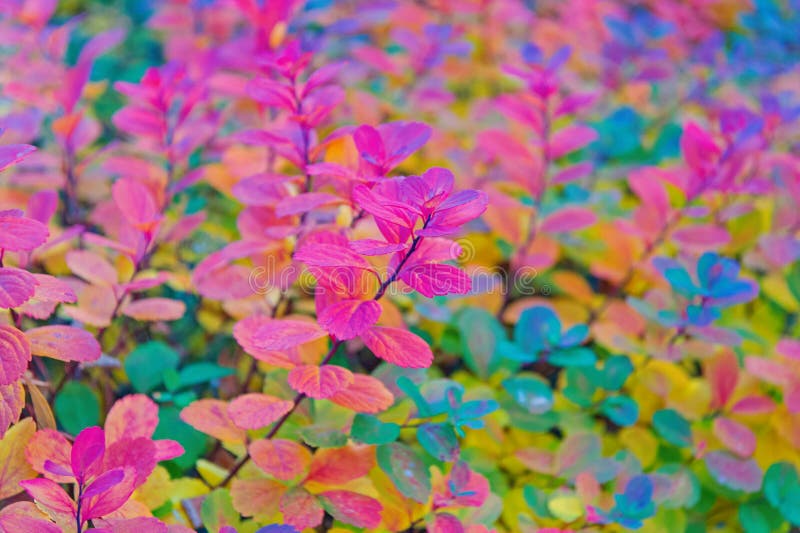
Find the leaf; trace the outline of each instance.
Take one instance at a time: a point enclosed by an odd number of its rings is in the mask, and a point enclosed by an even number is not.
[[[64,361],[90,362],[99,359],[102,353],[100,344],[91,333],[77,327],[58,325],[52,325],[30,329],[25,333],[31,344],[31,351],[33,355],[48,357]]]
[[[262,515],[269,516],[279,512],[279,501],[286,488],[283,484],[275,480],[259,478],[251,479],[243,479],[233,478],[230,490],[233,506],[241,515],[250,516]]]
[[[210,399],[201,399],[193,402],[182,410],[180,414],[181,420],[190,425],[199,431],[222,441],[235,443],[246,442],[246,432],[235,425],[228,414],[228,404],[222,400]]]
[[[596,362],[597,358],[593,350],[589,348],[579,347],[555,351],[547,356],[547,360],[551,365],[566,367],[586,367],[593,366]]]
[[[296,367],[289,372],[288,383],[293,389],[315,399],[330,398],[338,392],[347,388],[353,381],[353,374],[345,368],[333,365],[318,366],[314,365],[304,365]]]
[[[315,528],[321,524],[324,516],[324,511],[317,501],[315,497],[301,487],[296,487],[289,490],[283,494],[280,500],[280,509],[284,516],[284,520],[290,525],[301,531],[310,528]]]
[[[379,466],[389,477],[396,487],[403,495],[420,503],[427,502],[432,489],[430,475],[428,469],[415,452],[405,444],[397,443],[389,443],[377,447],[377,461]]]
[[[787,462],[778,462],[770,465],[764,478],[764,495],[769,504],[780,512],[784,519],[796,526],[800,524],[800,478],[794,465]]]
[[[234,508],[230,492],[226,489],[222,488],[218,488],[211,492],[204,499],[200,511],[200,516],[207,531],[213,531],[218,532],[225,526],[232,526],[237,529],[240,524],[240,519],[239,514]]]
[[[43,429],[36,432],[32,437],[25,450],[26,459],[33,469],[48,478],[59,483],[75,483],[71,465],[71,453],[72,445],[62,433],[49,429]]]
[[[383,422],[376,417],[364,414],[357,414],[354,418],[351,427],[350,434],[353,439],[367,444],[374,445],[386,444],[396,441],[400,435],[400,425],[389,422]]]
[[[612,396],[605,399],[600,406],[600,411],[610,420],[615,424],[622,427],[627,427],[632,425],[637,421],[639,413],[639,407],[635,400],[627,396]]]
[[[178,366],[180,357],[171,347],[159,341],[151,341],[138,346],[125,358],[124,367],[129,380],[136,391],[144,393],[151,391],[162,384],[164,376],[168,371],[175,370]]]
[[[107,415],[104,427],[107,446],[124,439],[146,438],[150,440],[158,425],[158,406],[154,401],[142,394],[133,394],[122,397],[112,405]]]
[[[12,144],[8,145],[0,146],[0,171],[4,170],[10,166],[22,160],[37,149],[34,146],[25,144]]]
[[[0,386],[10,385],[20,379],[24,373],[31,358],[31,345],[26,335],[14,327],[2,324],[0,324]]]
[[[36,471],[32,469],[26,459],[25,450],[36,430],[35,424],[30,417],[22,420],[9,429],[0,441],[0,500],[13,496],[23,491],[22,487],[19,485],[20,481],[31,478],[36,476]]]
[[[118,274],[116,268],[104,258],[92,252],[84,250],[71,250],[66,255],[66,259],[67,265],[74,274],[87,281],[93,284],[99,284],[111,286],[115,286],[118,281]]]
[[[307,480],[326,485],[341,485],[366,476],[375,464],[373,447],[364,445],[349,445],[344,447],[319,449],[314,455]]]
[[[37,284],[35,287],[34,296],[16,310],[21,314],[26,315],[41,320],[49,318],[54,311],[57,303],[76,303],[77,297],[73,290],[68,284],[61,280],[52,276],[40,274],[33,274]]]
[[[35,220],[21,216],[21,211],[0,211],[0,248],[9,251],[30,251],[38,247],[46,242],[49,236],[49,231],[45,225]]]
[[[748,427],[740,423],[726,417],[721,416],[715,419],[712,427],[714,435],[724,444],[726,448],[742,458],[746,458],[750,456],[754,453],[756,446],[756,437]]]
[[[723,451],[715,451],[707,454],[704,459],[708,471],[717,482],[724,486],[734,490],[750,493],[756,492],[761,488],[763,473],[761,469],[754,460],[740,460]]]
[[[270,476],[283,481],[288,481],[305,474],[309,469],[312,457],[310,451],[302,445],[294,441],[282,439],[262,439],[254,442],[249,446],[249,452],[254,462],[259,468]]]
[[[293,257],[296,261],[303,262],[309,267],[328,268],[352,268],[375,271],[368,261],[352,250],[344,246],[328,243],[324,246],[320,246],[316,243],[302,246],[296,251]]]
[[[18,502],[7,505],[0,512],[0,530],[10,533],[15,532],[58,533],[63,533],[61,528],[55,524],[44,518],[46,516],[37,508],[33,502]]]
[[[679,229],[672,233],[672,238],[676,243],[686,246],[696,246],[704,249],[720,247],[726,245],[731,241],[731,237],[727,229],[708,224],[700,224]]]
[[[326,331],[313,322],[287,319],[273,320],[261,321],[257,323],[255,331],[250,332],[250,341],[258,350],[286,350],[311,341],[318,339],[327,335]]]
[[[77,435],[73,444],[70,456],[70,468],[76,479],[79,484],[84,484],[86,480],[100,474],[103,469],[103,462],[106,449],[105,444],[105,435],[103,430],[97,426],[92,426],[84,429]]]
[[[401,270],[398,278],[427,298],[451,294],[468,294],[472,288],[472,279],[462,270],[452,265],[440,263],[419,263]]]
[[[20,484],[37,503],[50,511],[60,514],[66,514],[74,517],[76,512],[74,503],[61,486],[48,479],[40,478],[21,481]]]
[[[542,414],[552,409],[554,401],[552,390],[549,385],[541,378],[529,375],[521,375],[507,379],[503,381],[503,386],[513,399],[528,412],[534,414]]]
[[[551,137],[549,154],[552,159],[557,159],[565,155],[580,149],[594,141],[598,138],[598,134],[593,128],[583,125],[569,125],[555,132]]]
[[[181,420],[179,408],[168,406],[161,406],[159,410],[159,423],[153,438],[173,438],[183,447],[184,453],[171,459],[173,464],[182,471],[194,467],[197,459],[206,451],[207,437],[203,434]]]
[[[37,283],[36,277],[24,270],[16,268],[0,267],[0,308],[6,309],[18,307],[26,302],[34,296]]]
[[[155,200],[147,186],[136,180],[128,178],[123,178],[116,181],[112,188],[112,196],[121,213],[130,224],[141,231],[151,231],[154,223],[160,218]]]
[[[377,301],[371,300],[366,301],[349,299],[341,301],[328,305],[321,310],[318,317],[319,324],[336,339],[347,340],[354,338],[360,335],[377,321],[381,314],[381,307]]]
[[[523,310],[514,328],[514,341],[526,352],[537,353],[559,342],[561,335],[561,323],[554,311],[547,307],[537,306]]]
[[[46,398],[37,385],[33,384],[30,380],[26,380],[27,389],[33,405],[34,417],[39,428],[46,429],[55,429],[57,427],[54,414]]]
[[[328,399],[337,404],[360,413],[378,413],[387,409],[393,405],[394,401],[394,397],[382,382],[373,377],[361,374],[353,374],[353,382],[343,389],[338,391]]]
[[[93,391],[85,384],[75,381],[68,381],[56,397],[54,404],[54,411],[58,421],[68,433],[77,434],[85,428],[99,424],[100,410],[99,402]]]
[[[459,443],[456,435],[451,425],[438,423],[424,423],[417,430],[417,439],[420,444],[431,456],[440,461],[451,462],[458,458],[459,452]]]
[[[668,442],[679,447],[690,447],[692,444],[692,436],[690,424],[685,418],[676,411],[672,409],[663,409],[654,413],[652,420],[653,426],[659,435]]]
[[[336,427],[330,427],[320,424],[316,424],[301,428],[298,432],[303,441],[308,445],[315,448],[341,448],[347,444],[347,435]]]
[[[0,438],[2,438],[9,426],[18,421],[25,402],[25,396],[24,389],[20,380],[7,385],[0,385]]]
[[[578,496],[570,495],[556,494],[549,498],[547,504],[548,511],[556,518],[567,523],[572,522],[584,515],[584,508],[581,500]]]
[[[568,206],[546,216],[541,224],[541,231],[547,233],[566,233],[579,230],[591,226],[596,222],[597,218],[594,212],[587,208],[572,206]]]
[[[373,529],[378,527],[381,522],[381,512],[383,507],[379,501],[368,496],[349,491],[326,491],[318,495],[321,504],[333,517],[345,523],[356,527]]]
[[[255,393],[240,395],[230,402],[228,409],[228,413],[232,421],[239,427],[250,430],[255,430],[272,424],[291,411],[294,406],[293,402],[265,394]]]
[[[181,319],[184,315],[186,310],[186,306],[182,301],[166,298],[146,298],[131,302],[122,309],[122,314],[137,320],[146,321],[172,321]]]
[[[374,326],[362,334],[361,337],[367,347],[378,357],[388,362],[404,368],[428,368],[433,361],[433,354],[427,343],[415,334],[399,328]]]
[[[502,363],[502,359],[497,356],[498,341],[505,338],[505,331],[494,316],[482,309],[472,308],[466,308],[458,314],[455,324],[459,331],[464,360],[465,364],[480,377],[487,378],[497,370]]]
[[[181,388],[188,387],[208,382],[232,375],[236,372],[234,368],[224,367],[211,363],[201,362],[184,366],[178,374],[177,388]]]

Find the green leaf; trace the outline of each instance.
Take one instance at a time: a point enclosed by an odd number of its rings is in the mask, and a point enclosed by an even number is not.
[[[425,400],[416,384],[407,377],[405,376],[400,376],[396,381],[397,386],[413,401],[417,408],[420,417],[425,417],[432,416],[433,410],[429,403]]]
[[[476,308],[468,308],[460,312],[456,320],[456,326],[460,334],[462,346],[463,359],[467,367],[480,377],[485,379],[495,372],[502,361],[497,355],[497,342],[505,338],[505,332],[502,326],[492,314],[482,309]]]
[[[388,476],[392,481],[397,489],[405,496],[421,503],[427,502],[432,488],[430,474],[427,467],[413,449],[404,444],[396,442],[382,445],[377,448],[377,461],[379,466]]]
[[[159,410],[159,422],[154,434],[153,439],[172,439],[177,441],[184,447],[185,453],[167,462],[168,467],[171,463],[174,470],[178,470],[178,474],[190,468],[194,467],[195,463],[204,453],[209,440],[207,436],[182,421],[179,416],[181,410],[172,406],[162,406]]]
[[[440,461],[450,462],[455,460],[458,456],[459,452],[459,443],[456,435],[453,429],[449,424],[433,423],[427,423],[420,426],[417,431],[417,439],[420,444],[431,456]]]
[[[548,508],[548,496],[541,490],[531,485],[529,485],[524,487],[523,491],[524,499],[533,512],[540,518],[549,518],[552,516]]]
[[[790,462],[780,462],[771,465],[765,475],[763,488],[766,499],[786,520],[796,526],[800,526],[800,478],[796,469]]]
[[[591,349],[582,347],[554,351],[547,357],[547,361],[552,365],[564,367],[574,367],[593,366],[596,362],[596,355]]]
[[[623,355],[615,355],[606,360],[603,369],[602,385],[604,389],[611,391],[616,391],[622,388],[625,382],[633,371],[633,366],[629,358]]]
[[[138,392],[146,393],[154,389],[163,383],[164,373],[177,368],[180,357],[172,348],[160,341],[151,341],[137,347],[127,356],[124,362],[125,371],[134,389]]]
[[[542,414],[552,409],[554,401],[552,390],[547,382],[540,377],[528,374],[529,375],[522,375],[504,380],[503,385],[506,390],[517,403],[529,412],[533,414]]]
[[[691,427],[688,421],[679,413],[672,409],[663,409],[654,413],[652,421],[653,426],[659,435],[668,442],[679,447],[690,447],[692,443]]]
[[[376,417],[364,414],[357,414],[354,419],[351,428],[351,434],[352,438],[366,444],[377,445],[391,443],[398,439],[400,434],[400,425],[393,423],[386,423],[381,421]]]
[[[347,445],[347,435],[339,429],[315,425],[302,428],[298,432],[305,443],[316,448],[337,448]]]
[[[100,409],[99,402],[91,388],[81,382],[71,381],[66,383],[56,397],[54,404],[54,411],[58,421],[66,432],[75,435],[87,427],[98,425],[100,418]]]
[[[638,404],[632,398],[625,396],[614,396],[606,398],[601,404],[600,410],[605,416],[618,426],[625,427],[633,425],[637,421],[639,412]]]
[[[599,371],[593,367],[574,367],[567,368],[565,372],[567,385],[562,391],[565,397],[579,406],[587,408],[592,406],[594,402],[593,398],[597,388],[596,384],[599,379]]]
[[[231,375],[235,373],[235,369],[227,367],[223,367],[212,363],[203,362],[187,365],[181,369],[178,376],[178,388],[186,387],[208,382],[217,379]]]
[[[218,531],[224,526],[231,526],[238,529],[241,523],[240,514],[233,508],[232,498],[228,489],[224,489],[220,488],[213,491],[204,498],[201,508],[200,514],[203,524],[208,531]]]
[[[749,502],[740,506],[738,510],[738,516],[741,526],[746,533],[770,533],[773,531],[770,527],[766,513],[770,512],[769,508],[765,505],[761,505],[756,502]]]

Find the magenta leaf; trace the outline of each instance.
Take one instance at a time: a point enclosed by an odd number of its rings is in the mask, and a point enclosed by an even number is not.
[[[36,277],[26,271],[16,268],[6,267],[0,269],[0,307],[5,309],[17,307],[23,304],[34,296],[37,283]]]
[[[397,328],[373,326],[362,334],[361,338],[369,349],[378,357],[397,366],[408,368],[426,368],[430,366],[433,360],[433,354],[427,343],[422,339],[409,331]]]

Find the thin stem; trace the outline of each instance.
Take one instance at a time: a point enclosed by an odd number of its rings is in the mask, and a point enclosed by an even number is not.
[[[400,262],[389,277],[383,282],[381,284],[373,300],[379,300],[385,293],[388,288],[396,279],[402,269],[418,246],[422,239],[422,236],[415,236],[412,242],[412,244],[408,252]],[[430,220],[429,216],[422,228],[425,228]]]

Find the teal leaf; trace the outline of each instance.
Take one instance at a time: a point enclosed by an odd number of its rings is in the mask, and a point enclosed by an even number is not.
[[[503,381],[503,385],[506,390],[517,403],[530,413],[535,414],[542,414],[552,409],[554,401],[552,390],[549,385],[544,379],[531,375],[521,375]]]
[[[459,445],[457,437],[451,425],[447,424],[433,423],[427,423],[420,426],[417,431],[417,439],[420,444],[431,456],[440,461],[451,462],[455,460],[459,454]]]
[[[622,355],[615,355],[607,359],[603,367],[602,382],[603,388],[610,391],[615,391],[620,390],[634,369],[629,357]]]
[[[98,425],[100,418],[100,406],[97,397],[90,387],[78,381],[68,381],[57,395],[54,404],[54,412],[58,421],[66,432],[75,435],[87,427]]]
[[[420,503],[427,503],[432,489],[430,474],[427,467],[414,450],[404,444],[396,442],[379,446],[376,453],[378,466],[387,475],[401,494]]]
[[[637,421],[639,412],[638,404],[632,398],[625,396],[614,396],[606,398],[601,404],[600,410],[605,416],[618,426],[625,427],[633,425]]]
[[[383,422],[374,416],[363,414],[357,414],[354,419],[351,428],[351,436],[356,440],[366,444],[375,445],[385,444],[393,442],[399,438],[400,432],[400,428],[399,424]]]
[[[165,372],[177,369],[180,357],[172,348],[160,341],[151,341],[137,347],[125,358],[124,365],[126,373],[134,389],[138,392],[146,393],[154,389],[163,383]]]
[[[800,526],[800,480],[796,467],[789,462],[780,462],[771,465],[767,471],[764,480],[764,495],[771,506],[778,510],[787,521],[796,526]]]
[[[654,427],[656,431],[663,439],[672,444],[679,447],[690,447],[692,443],[691,427],[688,421],[679,413],[672,409],[664,409],[654,413],[652,421]]]
[[[569,367],[578,367],[593,366],[596,362],[596,355],[590,348],[579,347],[555,351],[548,355],[547,361],[554,366]]]

